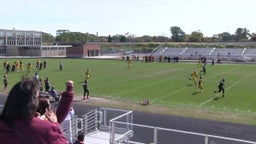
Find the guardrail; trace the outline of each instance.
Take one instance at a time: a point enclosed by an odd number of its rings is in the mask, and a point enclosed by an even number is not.
[[[111,121],[115,120],[119,119],[118,120],[129,124],[133,122],[133,112],[131,111],[115,109],[107,108],[101,108],[99,109],[95,109],[87,113],[80,118],[78,118],[75,114],[72,118],[72,126],[73,136],[76,136],[75,137],[80,133],[89,134],[90,132],[99,131],[104,131],[109,133],[110,135],[110,143],[118,143],[126,141],[133,136],[133,133],[132,126],[128,125],[122,126],[117,124],[113,129],[110,129]]]
[[[124,141],[128,141],[133,135],[133,125],[131,125],[133,122],[133,112],[131,111],[129,111],[125,113],[115,118],[114,118],[109,121],[110,137],[110,144],[119,143]],[[124,126],[118,125],[118,123],[114,123],[117,121],[124,121]],[[115,136],[117,132],[115,131],[119,130],[118,134],[121,136],[115,137],[117,136]],[[122,132],[119,131],[122,130]],[[121,132],[121,135],[120,134]]]
[[[256,142],[254,141],[243,140],[234,138],[219,136],[206,134],[193,132],[185,131],[181,130],[164,128],[138,124],[131,123],[127,123],[119,121],[114,120],[114,121],[110,122],[114,124],[112,124],[110,129],[114,129],[115,125],[119,124],[128,125],[132,126],[137,129],[148,129],[146,130],[141,130],[144,132],[151,132],[153,137],[152,141],[149,140],[145,141],[141,142],[143,141],[137,142],[139,141],[130,141],[132,140],[127,141],[127,144],[144,144],[148,143],[157,144],[163,143],[165,144],[166,142],[161,141],[161,137],[164,135],[166,140],[170,141],[168,143],[182,144],[187,143],[195,143],[190,141],[188,142],[186,140],[186,136],[190,137],[191,136],[195,138],[196,143],[208,144],[256,144]],[[173,136],[174,137],[182,137],[178,140],[180,141],[172,141]],[[134,135],[136,135],[136,131],[135,130]],[[151,131],[149,130],[150,128],[151,130]],[[166,138],[167,135],[168,138]],[[164,132],[165,134],[162,133]]]

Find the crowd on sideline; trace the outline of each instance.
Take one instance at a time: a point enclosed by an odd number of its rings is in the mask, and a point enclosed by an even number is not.
[[[133,55],[129,55],[125,56],[120,57],[124,60],[130,61],[128,60],[137,61],[142,60],[144,62],[148,63],[152,62],[156,62],[157,61],[161,63],[162,62],[175,62],[175,63],[179,62],[179,57],[177,56],[172,57],[168,56],[163,56],[161,55],[158,57],[151,55],[146,55],[141,57]]]

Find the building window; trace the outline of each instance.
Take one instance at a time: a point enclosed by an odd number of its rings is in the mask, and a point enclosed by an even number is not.
[[[0,45],[2,45],[3,46],[5,41],[2,39],[0,39]]]

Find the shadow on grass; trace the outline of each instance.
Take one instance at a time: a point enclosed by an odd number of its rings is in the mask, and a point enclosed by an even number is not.
[[[202,92],[198,91],[197,92],[193,92],[192,95],[196,95]]]
[[[193,86],[193,84],[187,84],[187,87],[189,87]]]
[[[217,100],[216,101],[222,98],[225,98],[221,96],[217,96],[213,98],[213,100]]]

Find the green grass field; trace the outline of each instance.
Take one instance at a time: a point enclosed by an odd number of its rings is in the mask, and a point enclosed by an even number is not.
[[[207,74],[203,76],[203,82],[204,88],[203,93],[189,80],[190,74],[195,70],[199,72],[203,67],[198,67],[196,63],[160,63],[156,62],[152,63],[137,62],[133,62],[132,67],[128,70],[128,65],[126,61],[116,60],[96,60],[76,59],[41,59],[47,61],[47,68],[39,71],[39,76],[43,79],[48,76],[51,83],[56,89],[60,91],[64,90],[64,83],[68,80],[73,80],[75,85],[75,95],[82,98],[82,84],[85,77],[85,70],[90,68],[91,74],[89,84],[90,96],[95,97],[101,97],[133,103],[141,103],[143,99],[149,99],[151,105],[175,108],[184,108],[200,110],[209,110],[215,112],[220,112],[225,111],[227,114],[232,113],[239,114],[241,113],[255,117],[256,113],[256,104],[255,106],[256,97],[255,93],[256,69],[256,65],[228,64],[221,64],[212,66],[208,63],[207,68]],[[221,98],[221,94],[217,94],[220,98],[216,100],[213,99],[214,95],[214,90],[217,90],[217,86],[221,78],[226,78],[225,89],[226,91],[225,98]],[[24,68],[24,72],[10,72],[8,75],[9,89],[23,76],[27,75],[26,68]],[[34,76],[35,72],[35,67],[37,59],[22,59],[23,63],[26,64],[30,61],[33,65],[33,72],[28,75]],[[59,71],[59,64],[60,60],[63,62],[63,71]],[[256,123],[255,120],[244,120],[243,123]],[[2,77],[5,73],[3,67],[0,73],[1,73]],[[14,59],[8,59],[9,63],[13,64]],[[1,59],[0,63],[3,63],[5,59]],[[0,84],[1,89],[4,84]],[[208,116],[200,116],[204,118]]]

